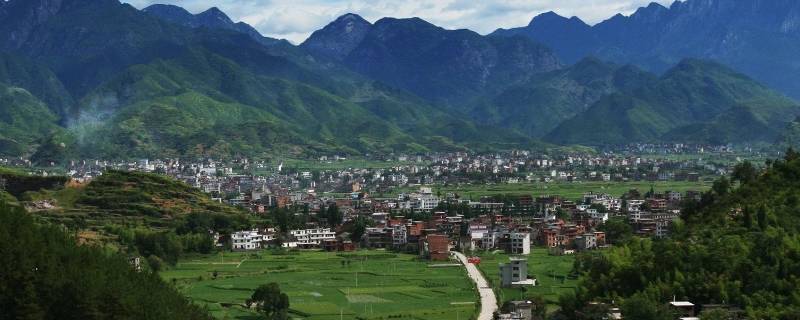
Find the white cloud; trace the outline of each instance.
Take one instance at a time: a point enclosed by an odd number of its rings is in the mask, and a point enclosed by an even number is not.
[[[168,3],[181,6],[194,13],[201,12],[211,6],[217,6],[225,12],[235,21],[243,21],[252,25],[265,35],[270,37],[287,39],[295,43],[303,42],[313,31],[321,28],[340,15],[351,12],[358,14],[373,22],[383,17],[419,17],[437,25],[450,29],[466,28],[485,34],[493,31],[498,28],[508,28],[526,25],[534,16],[547,11],[554,11],[566,17],[577,16],[591,24],[597,23],[618,13],[629,14],[639,7],[654,1],[667,6],[674,0],[416,0],[207,0],[123,0],[139,8],[155,3]]]

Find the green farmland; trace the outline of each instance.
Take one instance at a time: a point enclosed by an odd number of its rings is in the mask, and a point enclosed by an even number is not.
[[[578,284],[578,279],[568,277],[573,268],[575,256],[552,256],[548,254],[546,249],[542,248],[531,249],[531,253],[528,257],[528,276],[537,279],[537,286],[525,288],[525,292],[519,288],[499,288],[499,264],[509,262],[509,255],[501,253],[488,253],[479,254],[481,261],[479,268],[486,278],[492,285],[497,294],[501,304],[508,301],[523,300],[529,297],[538,295],[543,296],[551,310],[556,307],[559,296],[564,293],[574,291]]]
[[[651,187],[657,192],[672,191],[684,192],[689,190],[698,191],[705,191],[711,188],[711,182],[664,181],[650,182],[645,181],[629,182],[582,182],[525,183],[513,184],[465,184],[454,186],[431,186],[435,192],[447,193],[452,192],[459,194],[462,198],[478,200],[483,196],[506,195],[529,195],[533,196],[558,195],[568,199],[579,199],[586,192],[605,193],[618,197],[632,189],[637,189],[643,193],[649,191]],[[420,187],[399,189],[393,193],[410,192],[416,191]]]
[[[280,254],[263,251],[256,254],[246,253],[227,253],[223,255],[199,256],[182,260],[173,268],[160,273],[166,281],[175,283],[179,290],[196,303],[207,307],[215,317],[222,319],[257,319],[255,313],[241,306],[250,296],[257,286],[276,281],[283,291],[289,295],[293,317],[299,319],[326,320],[351,319],[471,319],[476,312],[478,299],[473,284],[467,277],[463,267],[431,267],[427,261],[418,261],[415,256],[376,251],[337,254],[324,252],[295,252]],[[217,278],[212,278],[216,270]]]

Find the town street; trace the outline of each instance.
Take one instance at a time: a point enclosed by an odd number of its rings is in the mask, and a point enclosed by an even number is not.
[[[492,320],[494,312],[498,310],[497,301],[495,294],[482,274],[475,265],[469,263],[467,257],[459,252],[452,252],[466,268],[469,276],[477,286],[480,296],[481,306],[481,310],[477,320]]]

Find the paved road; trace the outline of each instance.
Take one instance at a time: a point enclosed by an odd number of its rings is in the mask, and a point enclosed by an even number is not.
[[[497,301],[495,294],[484,277],[475,265],[468,263],[467,257],[459,252],[453,252],[458,259],[466,268],[469,276],[476,285],[479,291],[481,302],[481,310],[477,320],[492,320],[494,312],[498,310]]]

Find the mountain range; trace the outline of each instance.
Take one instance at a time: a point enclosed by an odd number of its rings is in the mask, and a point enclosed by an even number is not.
[[[492,34],[499,36],[524,36],[544,44],[551,48],[567,63],[573,63],[587,56],[592,56],[617,63],[634,64],[659,74],[686,58],[697,58],[714,60],[742,72],[767,85],[795,98],[800,98],[800,66],[797,59],[800,54],[800,2],[792,0],[688,0],[675,2],[668,8],[656,3],[640,8],[629,16],[618,14],[592,27],[576,17],[566,18],[552,12],[542,14],[534,18],[528,26],[504,30],[500,29]]]
[[[652,68],[637,59],[619,59],[601,54],[600,45],[611,41],[595,35],[598,26],[583,28],[577,19],[561,19],[552,13],[537,17],[529,28],[498,31],[488,37],[468,30],[447,30],[417,18],[404,19],[386,18],[371,23],[355,14],[343,15],[299,45],[263,36],[249,25],[235,22],[215,7],[196,15],[173,5],[154,5],[140,10],[116,0],[0,0],[0,145],[0,155],[29,156],[43,163],[74,157],[130,157],[254,155],[281,152],[297,155],[320,153],[373,153],[538,148],[564,144],[604,145],[635,142],[770,143],[782,137],[800,111],[796,102],[750,78],[747,68],[734,68],[724,59],[678,59],[662,61],[666,67]],[[577,50],[540,31],[553,29],[552,33],[583,30],[586,38],[571,38],[573,43],[588,47]],[[665,10],[652,5],[623,20],[636,20],[651,10]],[[757,9],[768,5],[764,1],[748,0]],[[691,0],[686,3],[715,3],[710,0]],[[791,3],[776,1],[778,7]]]

